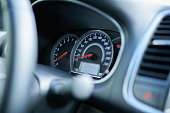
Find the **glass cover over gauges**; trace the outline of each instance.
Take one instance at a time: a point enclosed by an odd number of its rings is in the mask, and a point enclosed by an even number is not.
[[[105,77],[110,71],[114,65],[115,62],[118,54],[121,47],[121,41],[120,34],[119,32],[115,32],[109,31],[105,32],[100,30],[92,30],[85,33],[84,32],[82,36],[81,34],[78,35],[82,37],[80,38],[79,39],[76,35],[70,34],[64,35],[64,36],[60,38],[54,46],[51,53],[51,64],[54,68],[62,70],[72,74],[88,74],[93,77],[93,78],[98,79]]]
[[[70,57],[72,49],[74,45],[77,41],[78,39],[76,35],[71,34],[67,34],[60,38],[54,46],[51,53],[51,65],[55,68],[66,71],[67,72],[71,71],[70,70]]]
[[[110,68],[113,62],[115,57],[114,56],[115,53],[113,44],[111,39],[105,32],[97,30],[92,30],[94,31],[90,31],[83,35],[83,36],[75,45],[72,51],[71,56],[71,71],[74,73],[83,73],[88,74],[94,77],[95,78],[100,78],[109,73],[110,72]]]

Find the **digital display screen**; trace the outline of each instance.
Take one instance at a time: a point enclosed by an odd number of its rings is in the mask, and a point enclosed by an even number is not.
[[[97,76],[100,70],[100,66],[101,65],[87,62],[81,62],[79,68],[79,72],[85,73],[93,75],[96,75]]]

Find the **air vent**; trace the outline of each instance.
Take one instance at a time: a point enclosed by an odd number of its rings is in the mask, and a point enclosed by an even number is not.
[[[164,18],[160,24],[157,28],[151,40],[149,45],[144,54],[140,67],[138,71],[138,75],[143,76],[145,76],[160,79],[166,80],[168,78],[170,67],[170,16],[169,16],[165,18]]]

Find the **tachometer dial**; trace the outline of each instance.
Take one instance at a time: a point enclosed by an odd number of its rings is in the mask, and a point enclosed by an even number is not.
[[[51,65],[55,68],[63,70],[67,72],[71,71],[70,70],[70,56],[72,49],[74,45],[77,41],[78,40],[77,36],[76,36],[72,34],[67,34],[60,38],[54,46],[51,53]]]
[[[77,43],[73,49],[72,53],[71,62],[71,71],[74,73],[84,73],[92,75],[95,78],[100,78],[109,73],[109,69],[113,59],[114,50],[111,39],[110,38],[105,32],[98,30],[94,30],[85,34]]]

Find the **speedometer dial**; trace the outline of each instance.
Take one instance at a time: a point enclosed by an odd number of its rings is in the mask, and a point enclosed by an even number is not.
[[[92,75],[95,78],[100,78],[109,73],[109,69],[111,65],[113,58],[114,50],[111,39],[110,38],[105,32],[98,30],[92,30],[94,31],[87,32],[74,47],[72,52],[71,63],[71,71],[75,73],[84,73]]]
[[[78,40],[77,36],[76,36],[72,34],[67,34],[60,38],[54,46],[51,53],[51,63],[52,67],[63,70],[67,72],[71,71],[70,70],[70,56],[72,49],[74,45],[77,41]]]

